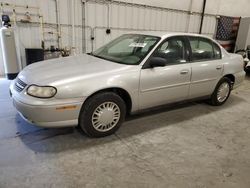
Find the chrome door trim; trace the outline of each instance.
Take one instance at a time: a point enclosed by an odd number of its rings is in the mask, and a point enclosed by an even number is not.
[[[197,81],[194,81],[190,83],[192,84],[195,83],[193,84],[206,82],[217,80],[217,78],[214,78],[210,79],[205,79]]]
[[[176,84],[165,86],[153,88],[140,91],[142,92],[140,93],[146,92],[159,90],[169,88],[177,87],[186,85],[190,85],[190,82],[184,82],[186,83]]]

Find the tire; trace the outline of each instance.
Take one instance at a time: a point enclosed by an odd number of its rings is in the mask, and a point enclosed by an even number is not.
[[[244,70],[248,75],[250,72],[250,67],[247,68],[245,65]]]
[[[87,100],[82,107],[80,112],[79,119],[79,124],[82,130],[90,137],[102,137],[110,135],[116,132],[124,121],[126,112],[126,106],[122,98],[118,95],[112,92],[102,92],[104,93],[99,93],[95,95],[88,99]]]
[[[210,104],[214,106],[219,106],[225,103],[229,97],[231,92],[232,87],[232,83],[230,79],[225,77],[223,77],[217,84],[215,89],[209,101]],[[225,88],[224,92],[225,90],[225,96],[220,98],[219,98],[218,94],[220,90],[223,86],[225,86],[227,85],[228,86],[228,90],[224,87]]]

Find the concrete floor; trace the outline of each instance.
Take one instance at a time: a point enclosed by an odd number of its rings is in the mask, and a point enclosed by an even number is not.
[[[53,129],[38,128],[23,121],[12,106],[8,93],[9,82],[5,80],[0,80],[0,188],[11,187],[34,187],[38,188],[43,187],[116,187],[156,187],[193,187],[208,187],[229,188],[233,187],[250,188],[250,80],[248,76],[242,86],[233,92],[226,104],[220,107],[212,107],[202,102],[198,102],[179,105],[172,108],[167,108],[130,117],[115,135],[99,139],[92,139],[88,138],[78,130],[73,128]]]

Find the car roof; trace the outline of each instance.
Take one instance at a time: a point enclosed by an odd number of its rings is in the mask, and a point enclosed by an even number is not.
[[[136,31],[134,32],[130,32],[130,34],[137,34],[148,35],[155,36],[163,38],[166,38],[172,36],[193,36],[202,37],[210,39],[212,39],[211,37],[204,35],[192,33],[177,32],[173,32],[157,31],[142,31],[140,32]]]
[[[172,36],[190,36],[201,37],[206,38],[211,40],[219,46],[221,50],[224,55],[228,55],[228,53],[216,40],[209,36],[205,35],[198,34],[194,33],[176,32],[159,31],[135,31],[133,32],[128,33],[131,34],[136,34],[147,35],[159,37],[164,40],[165,39]]]

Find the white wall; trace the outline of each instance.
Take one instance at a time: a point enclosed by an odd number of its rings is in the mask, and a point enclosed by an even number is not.
[[[129,4],[121,3],[112,3],[109,5],[110,13],[109,19],[108,18],[108,6],[103,4],[91,1],[86,4],[86,24],[91,27],[87,29],[87,51],[90,51],[92,48],[95,49],[110,40],[124,33],[137,30],[169,31],[188,32],[199,33],[200,18],[201,16],[199,14],[195,13],[191,15],[188,12],[171,10],[153,7],[148,7]],[[204,23],[202,33],[208,35],[212,37],[214,35],[216,23],[216,16],[210,16],[206,15],[204,19]],[[95,39],[92,44],[89,37],[91,29],[94,34]],[[111,30],[111,34],[107,35],[105,32],[108,25],[108,21],[109,21]]]
[[[250,16],[250,1],[248,0],[236,0],[238,1],[232,0],[207,0],[206,7],[206,13],[222,15],[233,16],[240,16],[245,17]],[[120,1],[135,3],[143,4],[162,7],[183,10],[189,10],[189,7],[192,0],[180,0],[182,1],[174,0],[122,0]],[[204,0],[193,0],[193,5],[192,7],[193,11],[201,12],[203,1]]]
[[[182,10],[186,11],[201,12],[203,0],[184,0],[180,1],[172,0],[120,0],[120,2],[125,2],[131,4],[117,3],[111,3],[109,6],[109,17],[107,3],[100,1],[94,1],[90,0],[85,3],[85,13],[82,17],[82,1],[80,0],[59,0],[59,7],[61,27],[61,35],[62,47],[72,48],[72,16],[74,17],[75,27],[75,45],[76,53],[81,53],[84,46],[88,52],[98,47],[119,35],[129,31],[140,30],[161,30],[168,31],[199,32],[200,14],[195,13],[191,15],[186,12],[168,10],[163,8]],[[0,0],[0,2],[12,3],[12,4],[38,7],[40,10],[27,8],[29,9],[15,7],[17,14],[15,18],[12,12],[13,8],[4,6],[2,11],[9,14],[13,21],[14,17],[17,21],[25,17],[22,15],[27,11],[31,13],[32,22],[39,22],[38,14],[43,16],[44,23],[49,23],[44,25],[44,32],[52,32],[55,34],[44,34],[46,48],[52,45],[57,46],[56,11],[55,0]],[[240,16],[250,16],[250,0],[207,0],[206,13],[214,15],[208,15],[204,17],[203,33],[211,36],[215,33],[216,19],[215,15]],[[16,31],[17,41],[22,63],[25,67],[25,57],[24,48],[37,48],[41,47],[41,29],[38,24],[17,23],[14,27]],[[109,22],[111,29],[111,33],[109,36],[105,32]],[[85,34],[83,38],[82,22],[85,17]],[[134,5],[133,4],[147,5],[157,7],[157,8]],[[3,74],[2,66],[0,61],[0,75]],[[90,39],[92,35],[96,38],[93,42]],[[72,6],[72,1],[74,2],[73,8]]]

